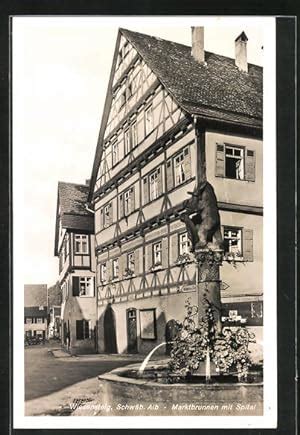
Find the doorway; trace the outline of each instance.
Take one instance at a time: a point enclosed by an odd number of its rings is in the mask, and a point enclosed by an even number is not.
[[[127,310],[127,352],[130,353],[136,353],[138,352],[137,341],[137,316],[135,307]]]
[[[104,351],[107,353],[118,353],[117,348],[116,333],[116,329],[115,314],[113,309],[112,308],[111,304],[109,304],[106,309],[105,313],[104,314]]]

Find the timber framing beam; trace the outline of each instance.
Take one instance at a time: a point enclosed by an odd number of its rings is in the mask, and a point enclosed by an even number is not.
[[[176,206],[171,208],[148,220],[139,225],[134,227],[115,238],[111,239],[104,244],[100,245],[96,247],[96,253],[104,251],[107,249],[117,246],[121,246],[125,241],[128,241],[137,236],[143,236],[147,232],[159,226],[168,222],[171,222],[179,218],[185,212],[184,201]],[[218,206],[220,210],[225,211],[237,212],[258,215],[263,216],[263,207],[259,207],[235,204],[230,203],[218,202]]]

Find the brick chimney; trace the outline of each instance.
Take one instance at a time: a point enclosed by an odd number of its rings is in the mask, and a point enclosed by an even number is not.
[[[247,43],[248,39],[244,31],[236,38],[235,43],[235,64],[239,69],[239,70],[244,72],[248,72],[247,53]]]
[[[204,43],[204,27],[192,27],[192,52],[191,50],[192,55],[196,61],[202,64],[206,63],[205,62]]]

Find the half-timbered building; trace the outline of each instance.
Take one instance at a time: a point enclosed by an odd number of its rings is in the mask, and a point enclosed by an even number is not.
[[[98,302],[98,348],[100,352],[148,352],[157,344],[168,341],[173,335],[174,320],[182,321],[185,312],[184,303],[189,296],[196,305],[195,266],[189,251],[189,242],[185,227],[179,217],[184,211],[183,203],[198,181],[207,179],[214,187],[218,201],[225,245],[224,261],[221,272],[222,286],[223,320],[232,324],[246,321],[249,326],[262,326],[262,224],[263,220],[262,173],[262,68],[247,62],[247,36],[243,33],[235,40],[236,60],[204,51],[204,28],[192,28],[192,47],[123,29],[119,29],[90,184],[89,203],[95,212],[96,283]]]
[[[59,283],[62,295],[61,314],[61,333],[62,345],[69,349],[71,353],[92,352],[96,351],[96,306],[95,287],[94,222],[93,213],[86,208],[88,192],[88,185],[59,182],[58,187],[55,241],[55,254],[59,259]]]

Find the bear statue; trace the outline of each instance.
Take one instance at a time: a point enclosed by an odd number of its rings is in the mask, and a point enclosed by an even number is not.
[[[186,224],[188,235],[192,245],[191,251],[193,252],[200,249],[221,250],[223,249],[223,240],[220,227],[220,217],[215,193],[212,185],[207,181],[203,181],[197,186],[193,192],[188,192],[192,197],[184,202],[184,206],[187,211],[181,216],[181,220]]]

